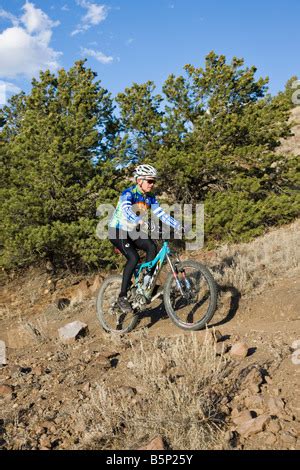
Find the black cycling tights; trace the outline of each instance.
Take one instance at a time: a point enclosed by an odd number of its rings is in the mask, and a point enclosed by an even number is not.
[[[123,276],[121,289],[120,296],[126,296],[134,270],[137,265],[139,261],[139,256],[137,250],[138,249],[144,250],[146,253],[146,262],[150,262],[156,257],[157,251],[155,243],[151,239],[139,238],[132,240],[129,233],[122,230],[117,229],[113,229],[113,231],[109,233],[109,239],[113,245],[119,249],[123,255],[127,258],[127,262],[123,272]]]

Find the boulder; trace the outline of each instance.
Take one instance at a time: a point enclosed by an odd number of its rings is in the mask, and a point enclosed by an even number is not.
[[[252,420],[252,416],[250,412],[251,411],[245,410],[241,412],[236,416],[232,418],[232,422],[236,425],[241,425],[247,421]]]
[[[76,322],[69,323],[67,324],[63,327],[58,330],[58,332],[60,340],[66,343],[74,342],[75,341],[81,337],[86,335],[88,332],[88,327],[85,323],[78,321],[74,321]]]
[[[245,405],[247,408],[248,409],[254,410],[259,409],[263,409],[264,402],[262,397],[255,395],[253,395],[246,398],[245,399]]]
[[[246,357],[248,353],[248,347],[246,343],[242,341],[240,341],[236,343],[231,347],[230,354],[233,358],[242,359]]]
[[[266,404],[269,411],[271,415],[277,416],[282,414],[284,410],[285,405],[282,399],[278,397],[272,397],[268,399],[267,398]]]
[[[264,414],[256,418],[254,418],[244,422],[238,426],[237,427],[236,431],[243,437],[247,438],[251,435],[256,434],[262,431],[264,431],[265,427],[271,419],[269,415]]]

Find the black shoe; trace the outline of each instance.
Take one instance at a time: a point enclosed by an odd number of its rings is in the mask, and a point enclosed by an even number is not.
[[[119,306],[123,313],[132,313],[133,311],[133,310],[127,298],[123,296],[118,298],[117,305]]]

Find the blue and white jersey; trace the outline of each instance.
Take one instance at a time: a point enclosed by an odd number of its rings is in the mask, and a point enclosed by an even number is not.
[[[110,221],[109,226],[114,228],[118,228],[127,231],[133,230],[142,218],[142,216],[137,214],[138,210],[142,214],[151,209],[154,215],[160,219],[164,223],[177,230],[181,227],[181,224],[172,217],[166,213],[164,211],[160,206],[154,194],[149,192],[150,193],[143,194],[138,185],[134,185],[123,191],[121,195],[116,209]]]

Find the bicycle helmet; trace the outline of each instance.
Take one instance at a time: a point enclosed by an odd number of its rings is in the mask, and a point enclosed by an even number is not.
[[[153,166],[146,164],[142,164],[144,165],[140,165],[135,168],[134,175],[135,178],[142,177],[148,177],[157,178],[157,171]]]

